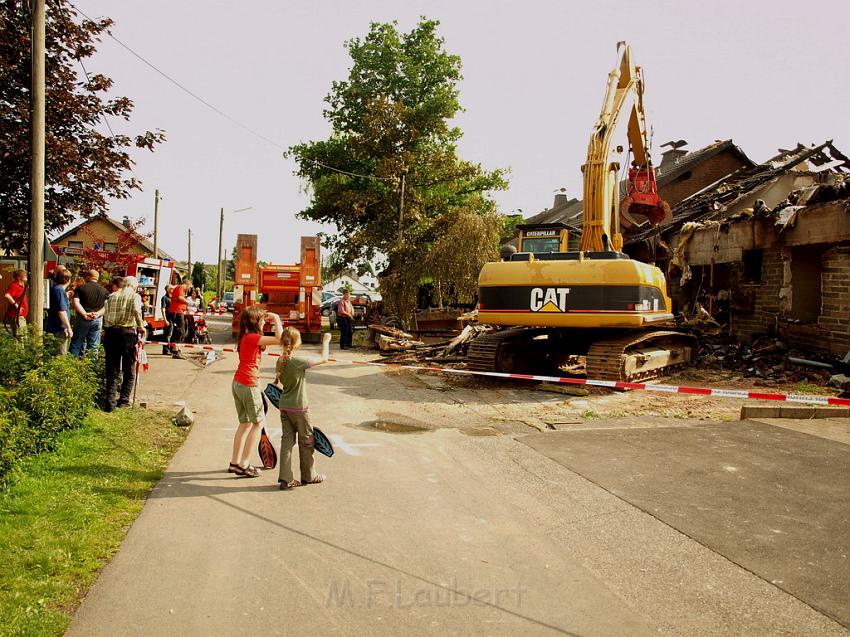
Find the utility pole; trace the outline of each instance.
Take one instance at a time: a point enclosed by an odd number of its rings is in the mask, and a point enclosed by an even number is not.
[[[154,246],[154,258],[157,259],[159,258],[158,251],[158,206],[160,198],[158,189],[156,189],[155,192],[154,225],[153,244]]]
[[[30,275],[29,280],[29,328],[37,335],[41,335],[44,304],[44,244],[45,240],[44,223],[45,151],[45,0],[30,0],[32,26],[31,35],[31,175],[30,183],[31,197],[28,259]]]
[[[191,248],[191,244],[192,232],[190,227],[188,230],[188,258],[187,265],[189,273],[189,278],[192,279],[192,265]],[[194,286],[194,281],[193,284]]]
[[[405,170],[401,175],[400,184],[399,213],[398,236],[398,242],[400,248],[403,238],[403,225],[404,203],[405,192],[406,172]]]
[[[216,297],[219,302],[223,299],[222,257],[221,259],[222,251],[223,230],[224,212],[223,206],[220,210],[220,227],[218,248],[217,257],[218,262],[217,279]]]

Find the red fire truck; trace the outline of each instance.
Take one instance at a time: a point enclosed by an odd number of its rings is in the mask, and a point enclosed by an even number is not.
[[[165,318],[160,302],[165,293],[165,287],[174,279],[174,265],[172,261],[137,255],[133,255],[132,260],[118,273],[124,276],[135,276],[139,281],[138,292],[141,296],[143,317],[148,326],[148,338],[163,334],[166,325]],[[47,271],[52,270],[57,264],[69,264],[82,257],[85,251],[81,248],[54,245],[53,249],[57,255],[57,261],[47,263]],[[105,252],[98,252],[105,262],[108,262],[110,254]]]
[[[258,305],[279,315],[284,326],[292,326],[299,330],[305,342],[320,342],[322,330],[320,306],[321,296],[320,241],[318,237],[301,237],[301,261],[295,264],[257,266],[257,236],[240,234],[237,238],[236,284],[234,288],[234,310],[232,324],[233,337],[237,337],[241,310],[252,305]],[[267,324],[264,329],[271,334],[271,325]]]

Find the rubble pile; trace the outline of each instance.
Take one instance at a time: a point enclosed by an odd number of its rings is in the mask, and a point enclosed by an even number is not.
[[[700,352],[696,362],[697,366],[739,371],[744,377],[757,378],[757,384],[770,386],[784,383],[805,382],[826,387],[832,376],[847,366],[828,354],[790,349],[786,342],[777,336],[765,335],[756,336],[749,343],[737,344],[726,335],[704,335],[700,341]]]
[[[397,329],[379,324],[373,324],[368,327],[367,340],[374,343],[381,351],[383,362],[396,363],[431,363],[436,362],[442,365],[465,364],[467,350],[470,342],[480,334],[490,331],[488,326],[468,325],[458,334],[451,339],[434,343],[427,343],[415,339],[412,335]]]

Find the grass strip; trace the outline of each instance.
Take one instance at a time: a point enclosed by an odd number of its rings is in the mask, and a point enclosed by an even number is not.
[[[16,467],[13,483],[0,495],[0,636],[50,636],[63,634],[82,598],[101,570],[118,548],[128,529],[142,509],[148,493],[161,478],[171,457],[186,436],[186,430],[173,427],[168,415],[158,411],[121,409],[109,414],[93,412],[82,427],[62,434],[56,451],[22,460]]]

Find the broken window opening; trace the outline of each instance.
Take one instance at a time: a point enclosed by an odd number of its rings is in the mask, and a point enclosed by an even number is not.
[[[762,248],[761,249],[745,250],[743,253],[743,272],[745,284],[758,284],[762,283],[762,272],[764,256]]]
[[[822,263],[822,252],[809,247],[792,250],[791,262],[792,307],[790,317],[803,323],[816,323],[821,313],[822,302],[821,291]]]

